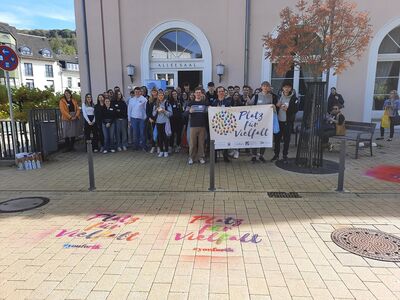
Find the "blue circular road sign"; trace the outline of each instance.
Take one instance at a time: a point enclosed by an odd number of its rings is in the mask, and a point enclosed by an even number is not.
[[[16,53],[13,49],[9,47],[4,45],[0,45],[0,69],[2,69],[6,71],[11,71],[15,70],[18,66],[18,57]]]

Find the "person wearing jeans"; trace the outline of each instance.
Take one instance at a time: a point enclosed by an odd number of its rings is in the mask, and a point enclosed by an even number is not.
[[[274,145],[274,157],[270,160],[273,161],[279,159],[280,149],[280,143],[283,136],[284,147],[283,148],[283,163],[286,164],[288,163],[288,153],[289,147],[293,124],[295,120],[295,116],[298,110],[297,103],[298,103],[297,98],[292,88],[291,82],[285,82],[282,87],[282,93],[280,98],[276,104],[276,108],[278,116],[280,132],[274,135],[275,142]]]
[[[147,148],[145,138],[145,123],[147,115],[146,114],[146,109],[147,99],[141,95],[141,88],[137,86],[134,90],[134,97],[129,99],[128,111],[129,125],[132,126],[134,137],[134,146],[136,150],[141,149],[147,152]]]
[[[86,93],[85,99],[82,104],[82,112],[84,119],[84,131],[85,139],[86,141],[91,140],[92,144],[92,148],[94,152],[98,152],[98,126],[96,123],[97,121],[95,117],[95,110],[93,101],[92,96],[89,92],[87,95]]]
[[[394,128],[395,124],[393,119],[399,115],[398,111],[400,108],[400,103],[399,96],[396,90],[391,90],[389,99],[385,100],[384,102],[383,109],[388,112],[387,113],[389,117],[390,121],[390,135],[387,141],[392,141],[394,134]],[[380,134],[381,136],[376,140],[380,140],[384,139],[385,127],[384,129],[381,125],[380,130]]]
[[[115,112],[114,108],[111,106],[111,102],[110,99],[106,98],[105,100],[105,104],[102,113],[102,127],[104,138],[104,144],[105,142],[103,153],[105,154],[109,152],[109,151],[113,153],[115,152],[114,138],[114,134]]]
[[[156,103],[153,109],[153,115],[156,120],[157,131],[158,141],[158,145],[160,148],[160,152],[158,157],[168,157],[168,137],[166,136],[165,127],[168,122],[170,122],[169,118],[172,116],[172,108],[170,104],[164,99],[165,95],[163,91],[159,89],[158,94],[158,98]]]
[[[264,81],[261,85],[261,92],[255,94],[251,99],[246,102],[246,105],[262,105],[271,104],[276,105],[278,98],[272,91],[271,85],[268,81]],[[251,161],[254,163],[258,162],[257,161],[257,148],[253,148],[252,151],[252,157]],[[264,163],[267,161],[264,158],[265,148],[260,148],[259,151],[260,151],[259,160]]]

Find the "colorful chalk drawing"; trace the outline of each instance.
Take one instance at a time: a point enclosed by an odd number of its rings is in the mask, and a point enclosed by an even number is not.
[[[198,215],[191,218],[189,224],[200,222],[202,223],[201,228],[196,232],[193,231],[185,233],[175,233],[175,240],[208,241],[220,246],[223,242],[232,241],[236,241],[240,243],[251,243],[256,244],[262,241],[258,234],[244,233],[237,235],[230,232],[233,229],[241,225],[244,219],[238,219],[231,217],[218,217],[206,215]],[[208,250],[203,250],[203,248],[194,248],[193,251],[203,251],[218,252],[219,248],[204,248]],[[229,248],[231,251],[221,250],[227,252],[234,252]]]
[[[83,229],[63,229],[56,234],[55,237],[60,238],[66,237],[83,238],[92,241],[100,239],[109,239],[124,240],[129,242],[137,239],[140,234],[139,232],[129,231],[120,232],[125,226],[136,223],[140,218],[134,216],[129,214],[127,215],[121,215],[105,213],[98,213],[88,217],[86,221],[94,221]],[[83,247],[84,245],[78,245],[64,244],[64,249],[65,248],[78,248],[99,249],[100,244],[93,245],[89,247]],[[70,246],[65,246],[66,245],[72,245]]]
[[[65,249],[72,248],[81,248],[95,250],[101,249],[101,245],[97,244],[92,245],[84,244],[79,245],[66,243],[66,244],[63,245],[64,250]]]
[[[365,175],[375,178],[379,180],[387,181],[396,183],[400,183],[400,166],[381,165],[373,168],[367,171]]]
[[[227,135],[227,134],[235,131],[237,127],[237,123],[235,115],[227,111],[220,111],[214,115],[212,119],[211,124],[212,127],[215,132],[220,135]]]

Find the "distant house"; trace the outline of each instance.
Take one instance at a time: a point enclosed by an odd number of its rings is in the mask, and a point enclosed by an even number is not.
[[[77,56],[59,55],[57,57],[59,65],[61,72],[60,71],[61,77],[61,89],[63,90],[67,88],[73,91],[80,92],[80,81],[79,64]]]
[[[0,23],[0,43],[10,45],[19,55],[19,65],[18,69],[10,74],[11,86],[18,87],[22,85],[34,88],[44,89],[49,88],[56,92],[62,92],[67,88],[76,92],[80,92],[80,85],[79,66],[77,57],[61,55],[54,53],[51,48],[47,38],[42,36],[36,36],[17,32],[15,28],[4,23]],[[4,74],[0,72],[0,84],[5,84]]]

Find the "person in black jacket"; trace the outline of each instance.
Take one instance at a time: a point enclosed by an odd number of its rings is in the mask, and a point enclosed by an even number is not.
[[[113,106],[115,110],[115,118],[116,116],[115,125],[115,129],[117,149],[119,151],[123,151],[121,150],[127,151],[128,142],[127,139],[127,130],[128,126],[127,113],[127,106],[122,94],[119,90],[115,94],[115,101],[113,101]]]
[[[279,159],[280,149],[280,144],[282,137],[284,142],[283,155],[283,163],[288,164],[288,152],[293,124],[295,120],[295,116],[298,110],[298,100],[292,88],[292,84],[289,82],[285,82],[282,87],[282,93],[279,99],[276,104],[276,108],[278,116],[280,132],[278,134],[274,134],[274,157],[270,160],[273,161]]]
[[[328,105],[327,112],[330,113],[332,112],[332,109],[335,105],[339,107],[339,108],[343,108],[344,106],[344,100],[341,94],[338,94],[335,87],[331,87],[331,92],[328,98]]]
[[[102,128],[104,136],[105,142],[105,144],[103,152],[105,154],[109,151],[113,153],[115,152],[114,137],[114,130],[116,116],[114,107],[111,104],[110,98],[106,98],[104,102],[104,106],[102,112]]]
[[[184,122],[183,119],[183,105],[182,100],[178,98],[178,94],[176,90],[172,90],[168,101],[168,105],[170,105],[173,113],[170,119],[172,135],[171,134],[169,142],[171,152],[174,148],[175,136],[176,138],[176,144],[175,151],[176,153],[180,152],[181,148],[181,142]]]
[[[220,86],[218,87],[217,88],[217,99],[214,100],[211,104],[211,106],[216,107],[230,107],[232,106],[232,102],[231,98],[225,98],[225,91],[224,87]],[[229,150],[225,149],[223,151],[223,156],[224,162],[228,163],[231,162],[228,155],[228,151]],[[215,162],[217,162],[217,156],[216,154],[215,157]],[[217,155],[217,150],[216,149],[216,153]]]
[[[95,123],[98,128],[98,138],[100,143],[101,149],[100,147],[100,152],[103,152],[104,148],[104,137],[102,127],[102,112],[104,107],[104,103],[105,97],[104,99],[104,94],[99,94],[97,97],[97,102],[95,105],[94,111],[95,115],[96,123]]]
[[[154,152],[158,152],[157,149],[157,143],[154,139],[153,135],[154,129],[156,125],[156,119],[153,115],[153,109],[157,102],[158,92],[157,88],[153,87],[150,93],[150,95],[146,104],[146,114],[147,118],[146,127],[147,139],[150,141],[151,147],[150,153],[153,154]]]

